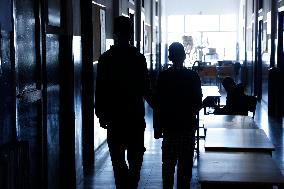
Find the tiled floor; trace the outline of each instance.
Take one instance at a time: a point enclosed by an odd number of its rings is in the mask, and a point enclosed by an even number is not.
[[[144,158],[141,174],[141,179],[139,185],[139,189],[162,189],[161,166],[161,140],[156,140],[153,138],[152,121],[152,112],[150,108],[147,108],[146,111],[147,111],[146,115],[147,127],[145,134],[145,145],[147,149],[145,153]],[[115,189],[112,167],[108,151],[107,144],[105,144],[97,151],[95,159],[95,168],[90,174],[86,176],[84,182],[80,185],[79,189]],[[275,146],[277,150],[273,154],[273,158],[281,170],[284,175],[284,166],[283,149],[284,145],[283,136],[283,126],[282,121],[277,121],[267,116],[267,106],[263,103],[258,103],[255,120],[259,127],[262,128]],[[197,170],[198,161],[195,158],[193,170],[193,175],[191,183],[191,189],[199,189]],[[203,150],[203,144],[201,140],[200,149]],[[222,104],[222,98],[221,101]]]

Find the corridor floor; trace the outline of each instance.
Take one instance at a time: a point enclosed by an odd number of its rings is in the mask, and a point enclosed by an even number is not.
[[[146,107],[146,118],[147,126],[145,134],[145,146],[147,149],[144,156],[143,166],[142,166],[140,183],[138,189],[162,189],[161,154],[161,144],[162,140],[155,140],[153,136],[152,121],[152,112],[151,108]],[[86,175],[84,180],[78,188],[83,189],[115,189],[114,177],[113,176],[112,167],[107,145],[105,142],[96,152],[95,161],[95,168],[89,173],[91,174]],[[277,121],[267,116],[267,107],[265,103],[258,103],[255,118],[257,125],[264,130],[269,138],[275,146],[276,150],[274,151],[272,156],[278,166],[284,175],[284,161],[283,152],[284,148],[283,133],[283,125],[282,121]],[[191,182],[191,189],[199,189],[197,170],[198,162],[196,158],[194,158],[193,176]],[[201,139],[200,146],[200,151],[204,150],[203,142]]]

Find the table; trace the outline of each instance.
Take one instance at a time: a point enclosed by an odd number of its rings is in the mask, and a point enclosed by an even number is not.
[[[201,86],[202,92],[202,96],[203,94],[202,98],[204,111],[204,114],[206,114],[206,107],[208,107],[204,104],[204,100],[208,100],[211,101],[207,98],[212,98],[217,101],[218,105],[220,104],[220,100],[221,94],[220,94],[218,86]],[[197,157],[199,157],[199,139],[201,138],[199,134],[199,128],[200,128],[198,124],[197,134],[196,132],[197,136],[196,135],[197,140]],[[199,115],[198,113],[197,118],[199,121]],[[205,130],[204,133],[206,132]]]
[[[218,86],[201,86],[203,96],[203,100],[207,97],[211,96],[212,97],[221,97],[221,94],[220,94]]]
[[[261,153],[242,153],[236,152],[232,153],[228,152],[206,152],[200,154],[198,170],[199,181],[201,185],[202,189],[207,188],[216,188],[220,189],[237,188],[245,189],[252,188],[266,188],[273,185],[284,185],[284,178],[274,161],[269,155]]]
[[[238,129],[256,129],[258,128],[253,118],[249,116],[237,115],[206,115],[208,116],[203,116],[203,121],[201,121],[205,128],[219,128]]]
[[[264,152],[272,155],[272,151],[276,150],[275,149],[274,145],[272,144],[262,129],[237,129],[215,128],[209,128],[211,129],[207,129],[207,132],[205,144],[205,151],[217,151],[244,152]]]
[[[208,114],[206,112],[206,107],[211,107],[215,105],[215,101],[219,107],[220,103],[220,100],[221,94],[220,94],[218,86],[201,86],[202,90],[202,94],[203,94],[202,98],[204,111],[204,114]],[[214,104],[211,104],[213,101]]]

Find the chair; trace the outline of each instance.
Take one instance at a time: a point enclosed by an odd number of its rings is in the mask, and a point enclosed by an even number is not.
[[[254,119],[256,109],[257,101],[257,97],[255,96],[249,96],[245,97],[247,98],[247,107],[249,112],[252,112],[253,116],[252,116]]]
[[[200,124],[200,120],[199,113],[197,113],[196,118],[196,124],[197,128],[195,134],[195,146],[194,150],[196,151],[196,156],[198,160],[200,154],[199,145],[199,140],[201,139],[205,140],[206,136],[207,127],[206,129],[204,126],[204,125],[203,123],[201,127]],[[200,133],[200,129],[203,129],[203,133],[201,135]]]
[[[220,107],[220,98],[218,97],[217,97],[210,96],[206,97],[203,101],[204,115],[207,115],[211,113],[209,112],[207,112],[206,110],[207,106],[208,108],[212,108],[215,109],[216,107]]]
[[[237,110],[233,110],[233,112],[229,111],[229,113],[225,108],[225,111],[221,108],[220,111],[216,112],[215,110],[214,114],[217,115],[248,115],[249,112],[252,112],[252,118],[254,118],[257,104],[257,98],[258,97],[254,96],[245,95],[245,98],[241,99],[243,100],[241,101],[245,103],[241,106],[242,108],[236,111]],[[222,107],[222,105],[218,106],[220,107]]]
[[[217,69],[215,65],[214,66],[208,65],[207,65],[202,68],[204,69],[199,72],[199,75],[201,79],[204,83],[209,83],[211,86],[212,82],[214,85],[217,85]]]

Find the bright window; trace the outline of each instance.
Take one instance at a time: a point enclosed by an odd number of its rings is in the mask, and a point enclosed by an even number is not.
[[[174,15],[168,16],[168,45],[175,41],[182,43],[182,36],[191,36],[193,39],[193,47],[191,52],[197,54],[196,56],[192,55],[191,56],[202,58],[198,54],[201,48],[204,56],[210,49],[216,49],[217,56],[219,60],[236,60],[237,29],[237,16],[233,14],[227,14],[225,15]]]
[[[208,48],[215,48],[217,53],[219,57],[219,59],[230,60],[235,60],[236,58],[236,32],[207,32],[203,34],[203,37],[206,39]]]
[[[174,32],[179,33],[179,32],[183,33],[184,31],[184,16],[182,15],[170,15],[172,16],[168,16],[168,32]]]
[[[220,31],[236,31],[237,24],[237,20],[236,15],[220,15]]]
[[[219,15],[186,15],[185,18],[185,32],[200,31],[219,31]]]
[[[168,44],[170,44],[174,42],[178,42],[182,43],[182,37],[183,33],[168,33]]]

